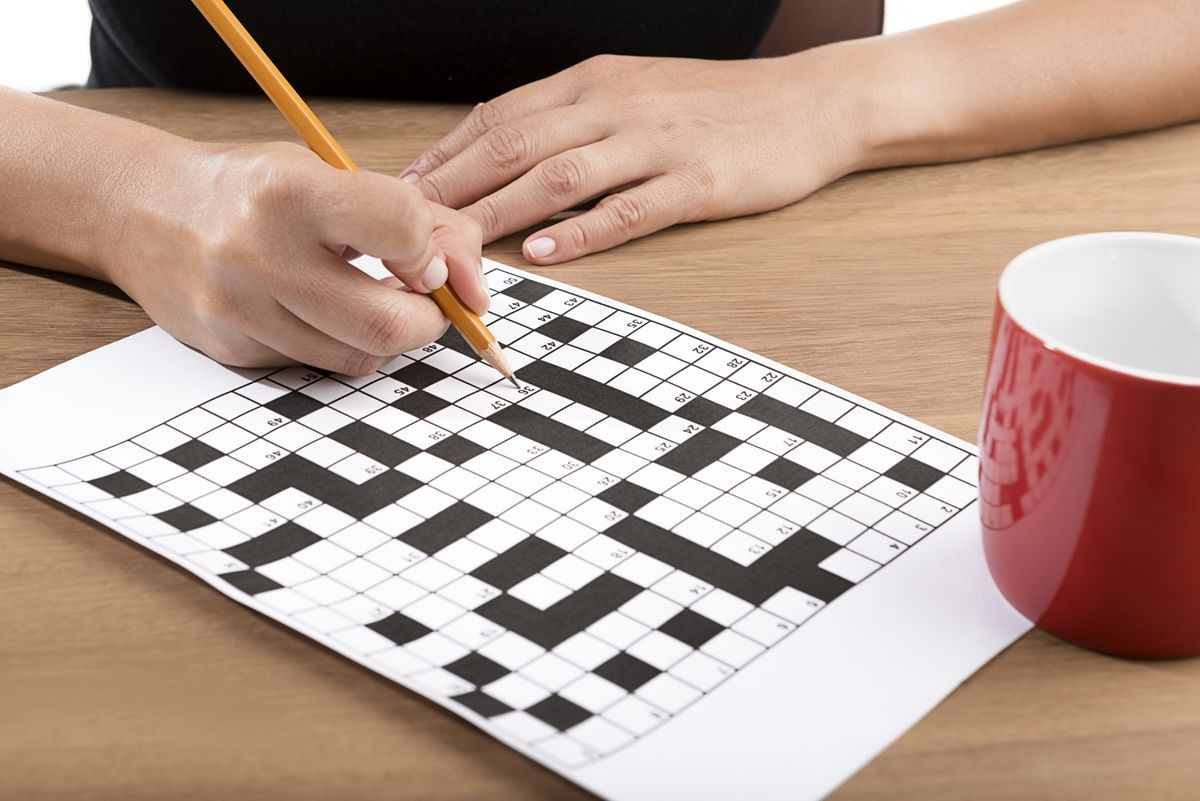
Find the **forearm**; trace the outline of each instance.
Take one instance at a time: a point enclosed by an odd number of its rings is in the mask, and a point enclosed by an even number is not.
[[[195,144],[151,127],[0,87],[0,187],[0,259],[110,280],[110,258],[130,221],[132,210],[143,204],[158,182],[172,178],[159,172],[166,165],[182,163],[178,152],[167,158],[169,152],[192,149]]]
[[[1200,4],[1190,0],[1157,0],[1152,4],[1123,0],[1027,0],[995,11],[900,35],[831,45],[824,56],[845,66],[846,95],[861,146],[856,169],[967,159],[1164,126],[1200,118]]]

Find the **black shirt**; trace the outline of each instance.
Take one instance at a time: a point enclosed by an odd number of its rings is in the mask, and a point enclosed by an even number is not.
[[[300,93],[456,101],[481,101],[600,53],[729,59],[753,56],[777,11],[780,0],[522,0],[518,2],[478,0],[226,0],[233,11]],[[94,18],[91,35],[92,69],[88,87],[165,86],[228,91],[254,91],[255,84],[189,0],[90,0]]]

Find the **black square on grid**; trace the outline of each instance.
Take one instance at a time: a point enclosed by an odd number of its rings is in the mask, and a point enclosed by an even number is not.
[[[447,331],[438,341],[437,343],[449,349],[460,353],[473,359],[478,357],[471,345],[464,340],[462,336],[455,328],[451,327]]]
[[[279,397],[267,403],[265,407],[294,421],[323,407],[320,402],[302,393],[293,391]]]
[[[156,514],[155,517],[182,531],[188,531],[200,528],[217,522],[217,518],[189,504],[184,504],[172,509]]]
[[[553,288],[547,285],[527,279],[523,279],[517,283],[501,289],[503,294],[526,303],[534,303],[552,292]]]
[[[392,406],[415,416],[422,418],[426,417],[451,405],[448,401],[429,393],[418,390],[410,393],[392,402]]]
[[[601,492],[595,497],[628,513],[632,514],[655,498],[657,493],[628,481],[623,480]]]
[[[512,711],[511,707],[497,699],[479,690],[452,697],[453,700],[480,715],[487,718],[494,717]]]
[[[248,594],[253,595],[282,587],[282,585],[267,577],[253,570],[244,570],[229,573],[221,574],[220,577],[236,588]]]
[[[756,474],[758,477],[775,484],[788,490],[794,490],[807,481],[816,476],[815,472],[786,458],[780,457],[764,467]]]
[[[659,627],[660,631],[695,648],[699,648],[723,630],[723,626],[716,622],[693,611],[685,608]]]
[[[559,316],[535,329],[537,333],[562,343],[567,343],[589,330],[589,326],[579,321],[563,316]]]
[[[592,713],[586,709],[556,694],[552,694],[524,711],[558,729],[564,731],[591,717]]]
[[[943,477],[944,473],[929,465],[909,457],[906,457],[884,473],[883,475],[919,491],[923,491],[927,489]]]
[[[430,365],[420,362],[414,362],[390,374],[392,378],[415,388],[421,389],[447,377],[446,373]]]
[[[290,521],[250,540],[227,548],[224,552],[251,566],[267,564],[290,555],[321,540],[319,536]]]
[[[618,340],[604,350],[599,355],[629,366],[635,365],[655,352],[653,348],[643,343],[626,338]]]
[[[419,622],[408,617],[399,612],[395,612],[391,615],[378,621],[368,624],[367,627],[398,644],[402,645],[429,634],[432,630]]]
[[[170,450],[163,454],[163,458],[167,459],[175,464],[188,470],[195,470],[221,457],[222,452],[205,443],[198,440],[192,440]]]
[[[123,470],[119,470],[109,475],[92,479],[88,483],[116,497],[121,497],[134,494],[151,488],[150,484],[142,479]]]
[[[644,684],[657,676],[661,671],[649,664],[626,653],[621,652],[593,670],[594,673],[610,681],[628,691],[633,692]]]
[[[329,438],[347,446],[389,467],[393,467],[419,453],[420,449],[383,431],[357,420],[329,434]]]
[[[473,652],[449,664],[445,665],[445,669],[476,685],[485,685],[497,680],[510,673],[511,671],[487,657],[477,652]]]
[[[483,453],[486,449],[474,442],[458,435],[452,435],[427,449],[427,452],[454,464],[459,465]]]
[[[706,426],[711,426],[728,415],[730,410],[705,398],[696,397],[677,410],[674,414],[690,421]]]

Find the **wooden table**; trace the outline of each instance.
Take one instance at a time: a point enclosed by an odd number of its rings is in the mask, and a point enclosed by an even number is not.
[[[5,481],[0,484],[0,798],[218,798],[363,799],[586,798],[587,794],[439,708],[261,616],[236,606],[194,578],[112,533]],[[544,269],[548,274],[710,332],[966,438],[975,436],[996,274],[1022,248],[1054,237],[1092,230],[1146,229],[1200,235],[1200,124],[1146,134],[966,164],[880,172],[850,177],[793,207],[747,219],[683,227],[564,266]],[[1195,798],[1200,791],[1200,661],[1138,662],[1106,658],[1033,632],[1004,653],[836,793],[836,799],[1070,799]],[[22,269],[0,269],[0,387],[150,325],[136,305],[97,285]],[[230,142],[294,138],[267,102],[140,90],[61,93],[60,99],[141,120],[195,138]],[[464,113],[457,107],[324,101],[315,107],[363,167],[393,174]],[[523,264],[515,236],[486,249],[493,258]]]

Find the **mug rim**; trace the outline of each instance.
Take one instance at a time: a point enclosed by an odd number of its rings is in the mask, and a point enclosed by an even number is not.
[[[1004,313],[1019,328],[1031,336],[1047,349],[1112,374],[1153,382],[1184,387],[1200,387],[1200,377],[1155,371],[1123,364],[1089,353],[1048,335],[1037,326],[1031,326],[1005,299],[1005,286],[1014,279],[1013,275],[1028,262],[1045,257],[1049,253],[1077,246],[1085,242],[1173,242],[1200,250],[1200,238],[1178,234],[1136,231],[1106,231],[1071,235],[1050,240],[1027,248],[1008,262],[1001,272],[997,286],[997,300]]]

